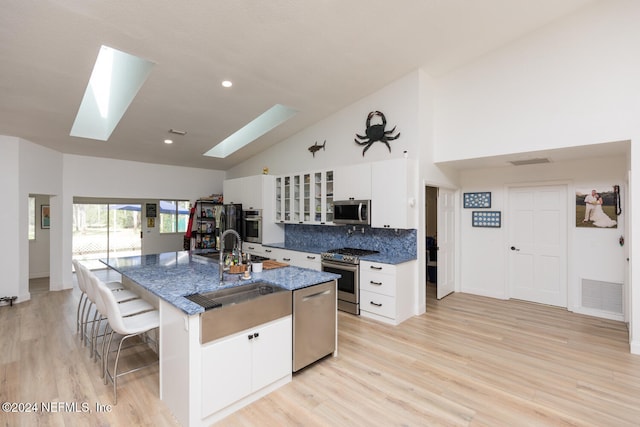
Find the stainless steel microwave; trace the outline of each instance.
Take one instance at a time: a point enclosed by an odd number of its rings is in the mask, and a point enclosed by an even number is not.
[[[371,200],[343,200],[341,201],[334,201],[333,205],[334,207],[334,217],[333,222],[336,224],[363,225],[370,225]]]

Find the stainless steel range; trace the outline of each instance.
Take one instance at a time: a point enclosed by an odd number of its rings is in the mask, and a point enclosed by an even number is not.
[[[359,301],[359,269],[360,257],[362,256],[379,253],[376,251],[354,248],[340,248],[330,250],[321,254],[322,262],[322,270],[325,271],[340,274],[341,278],[338,281],[338,309],[347,312],[358,315],[360,314]]]

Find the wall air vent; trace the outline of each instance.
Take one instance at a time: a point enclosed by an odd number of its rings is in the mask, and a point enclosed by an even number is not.
[[[581,291],[582,297],[582,307],[619,315],[623,315],[623,287],[621,283],[615,283],[586,279],[583,278]]]
[[[536,164],[550,163],[550,160],[547,158],[535,158],[533,159],[511,161],[510,163],[515,166],[529,165]]]

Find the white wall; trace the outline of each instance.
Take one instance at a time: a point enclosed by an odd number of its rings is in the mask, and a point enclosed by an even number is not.
[[[640,112],[640,57],[639,52],[640,28],[637,24],[640,13],[640,1],[621,1],[599,2],[478,60],[438,80],[436,118],[437,140],[436,161],[445,161],[616,141],[630,140],[640,126],[637,118]]]
[[[19,170],[16,176],[19,183],[19,199],[17,217],[20,225],[19,234],[16,241],[9,243],[15,247],[19,248],[19,269],[19,291],[21,298],[29,298],[28,285],[30,266],[28,231],[28,200],[29,194],[49,195],[51,222],[51,228],[47,231],[50,247],[57,247],[56,243],[60,241],[59,203],[62,190],[62,154],[55,151],[24,140],[19,139]],[[47,250],[43,247],[43,256],[49,255],[48,272],[50,277],[54,277],[61,272],[51,260],[59,254],[54,250]],[[53,285],[50,279],[50,289],[57,289]],[[35,208],[39,211],[39,205]]]
[[[3,273],[0,282],[0,297],[15,296],[28,299],[28,295],[21,294],[19,289],[20,275],[19,263],[20,259],[20,253],[17,246],[21,228],[19,220],[20,203],[19,194],[19,139],[0,135],[0,183],[0,198],[5,208],[0,210],[0,269]],[[28,208],[26,199],[23,204],[25,212]],[[25,222],[25,237],[28,230],[28,224]]]
[[[461,213],[461,240],[463,244],[461,250],[461,291],[503,299],[509,297],[507,279],[509,243],[508,238],[508,189],[510,185],[527,184],[566,183],[568,187],[568,282],[569,310],[588,313],[588,309],[581,307],[580,283],[582,278],[618,283],[624,283],[626,266],[626,248],[619,246],[618,238],[626,233],[627,205],[623,202],[623,212],[618,218],[618,227],[614,229],[583,229],[575,227],[575,200],[576,189],[593,188],[604,189],[603,186],[621,185],[623,195],[627,193],[626,158],[603,158],[550,164],[463,171],[461,175],[462,192],[490,191],[492,196],[491,210],[503,211],[503,226],[498,229],[475,228],[471,226],[471,209],[463,209]]]
[[[269,167],[269,174],[276,175],[311,170],[330,168],[341,165],[369,162],[401,157],[406,149],[411,157],[418,158],[417,148],[419,143],[418,114],[418,72],[414,72],[392,83],[373,94],[332,115],[231,169],[227,171],[227,179],[260,174],[263,167]],[[391,154],[384,144],[377,142],[372,145],[363,157],[363,147],[358,145],[354,141],[356,133],[361,135],[365,134],[367,114],[372,111],[380,111],[385,114],[387,122],[386,130],[390,130],[396,125],[396,132],[400,132],[400,138],[390,142]],[[307,149],[316,142],[322,144],[326,139],[326,150],[320,150],[314,155]]]

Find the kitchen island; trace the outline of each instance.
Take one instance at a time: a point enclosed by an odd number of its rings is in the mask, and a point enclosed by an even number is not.
[[[233,333],[210,342],[203,340],[203,317],[219,309],[208,310],[184,297],[194,294],[207,294],[246,285],[267,284],[285,289],[289,294],[321,284],[334,283],[338,275],[295,267],[287,267],[255,273],[250,280],[238,280],[240,276],[225,276],[230,279],[220,283],[217,261],[185,251],[111,259],[102,262],[122,274],[124,285],[135,288],[160,309],[160,397],[183,426],[209,425],[292,380],[292,359],[293,321],[291,308],[280,317]],[[236,311],[242,308],[241,304],[233,304],[230,308]],[[218,316],[216,322],[224,323],[224,316]],[[337,324],[337,314],[331,321]]]

